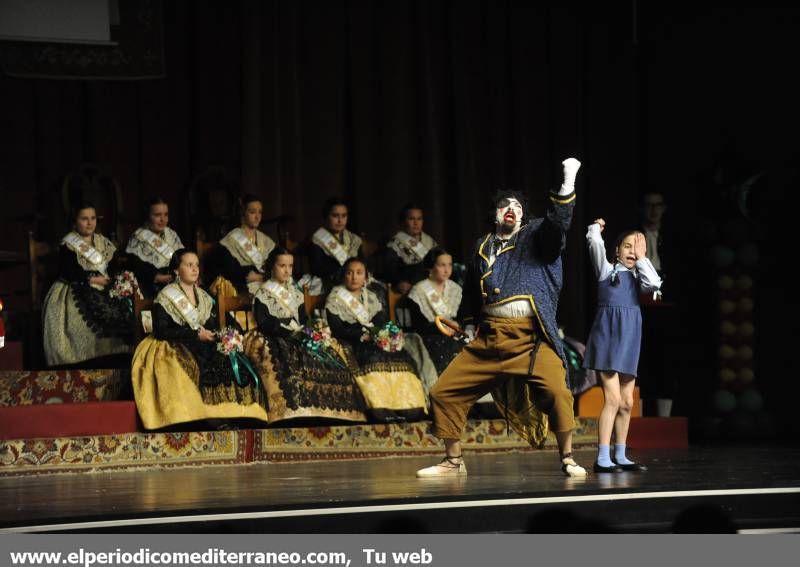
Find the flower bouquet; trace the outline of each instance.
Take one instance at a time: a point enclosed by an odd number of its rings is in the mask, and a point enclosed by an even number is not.
[[[241,333],[233,327],[225,327],[216,333],[217,339],[216,347],[217,351],[224,355],[229,356],[234,353],[243,351],[243,339]]]
[[[125,301],[131,314],[134,310],[133,305],[134,296],[143,299],[138,282],[133,272],[126,270],[116,275],[110,285],[108,291],[109,296],[113,299]]]
[[[116,299],[127,299],[132,301],[134,296],[142,298],[138,282],[133,272],[125,270],[116,275],[109,289],[109,296]]]
[[[394,321],[388,321],[384,326],[379,328],[373,327],[369,329],[365,329],[365,331],[361,338],[361,342],[373,342],[376,347],[386,352],[398,352],[402,350],[404,345],[404,334]]]
[[[342,369],[346,367],[333,345],[333,341],[330,329],[326,321],[321,318],[310,318],[303,327],[294,334],[295,340],[311,354],[315,358],[326,364]]]
[[[242,376],[240,370],[240,365],[244,366],[252,379],[259,397],[261,392],[260,380],[258,375],[247,358],[243,353],[243,338],[240,332],[234,327],[224,327],[216,333],[216,351],[229,358],[237,384],[241,387],[247,386],[250,381],[247,376]]]

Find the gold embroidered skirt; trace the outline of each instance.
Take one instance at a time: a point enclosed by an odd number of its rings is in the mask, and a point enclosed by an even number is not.
[[[382,422],[403,421],[415,421],[421,419],[427,414],[428,400],[421,380],[416,371],[415,365],[409,354],[403,351],[392,353],[385,352],[370,344],[356,344],[350,351],[349,362],[367,405],[367,413],[373,420]]]
[[[176,424],[206,419],[226,419],[249,418],[267,422],[267,414],[263,404],[264,397],[252,384],[242,387],[234,383],[200,386],[200,369],[195,358],[187,348],[179,343],[158,340],[149,335],[137,346],[133,359],[132,368],[133,389],[138,412],[146,429],[156,429]]]

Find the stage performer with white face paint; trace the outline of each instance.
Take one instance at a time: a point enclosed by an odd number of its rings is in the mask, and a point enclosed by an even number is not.
[[[467,311],[466,332],[476,336],[449,365],[431,391],[430,397],[436,436],[444,440],[446,456],[439,464],[416,471],[418,477],[433,477],[466,475],[460,441],[470,407],[489,391],[512,427],[535,447],[543,446],[549,429],[555,433],[560,453],[561,469],[569,477],[582,477],[587,473],[572,457],[572,434],[575,427],[572,395],[567,385],[567,368],[556,322],[558,299],[562,285],[562,254],[575,203],[574,182],[581,162],[570,157],[563,162],[563,182],[559,191],[550,195],[550,204],[544,218],[528,219],[525,200],[522,194],[510,191],[499,192],[494,199],[495,231],[479,239],[469,266],[464,295]]]

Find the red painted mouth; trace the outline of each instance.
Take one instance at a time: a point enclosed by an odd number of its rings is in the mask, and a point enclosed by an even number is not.
[[[516,221],[516,217],[514,213],[512,212],[508,212],[504,215],[503,219],[509,221],[514,222]]]

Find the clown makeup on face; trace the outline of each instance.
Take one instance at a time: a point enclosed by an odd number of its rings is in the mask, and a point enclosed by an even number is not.
[[[496,214],[495,221],[499,232],[505,234],[513,234],[520,228],[523,215],[523,210],[522,206],[518,200],[513,198],[504,198],[499,201],[496,206]]]

